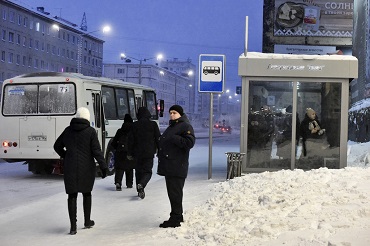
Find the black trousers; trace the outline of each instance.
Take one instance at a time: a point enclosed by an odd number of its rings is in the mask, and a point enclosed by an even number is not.
[[[122,182],[124,174],[125,174],[126,182],[126,186],[128,187],[132,187],[133,185],[133,173],[134,175],[133,169],[124,170],[120,169],[116,169],[115,172],[115,184],[118,183],[121,185],[122,185]]]
[[[136,184],[142,184],[145,189],[146,186],[152,177],[153,159],[154,158],[138,158],[136,163],[135,174],[136,180]]]
[[[183,198],[183,189],[185,182],[185,178],[170,176],[165,176],[165,177],[167,192],[170,202],[171,206],[171,210],[170,217],[175,219],[182,218],[183,210],[182,202]]]

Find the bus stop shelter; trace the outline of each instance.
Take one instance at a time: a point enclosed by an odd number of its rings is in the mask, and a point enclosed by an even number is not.
[[[241,118],[240,151],[247,154],[242,163],[242,172],[257,172],[299,168],[305,170],[323,167],[332,168],[342,168],[347,166],[348,116],[350,81],[358,76],[358,61],[354,56],[332,55],[296,55],[249,52],[239,57],[238,73],[242,78],[242,95]],[[315,112],[316,118],[312,119],[307,116]]]

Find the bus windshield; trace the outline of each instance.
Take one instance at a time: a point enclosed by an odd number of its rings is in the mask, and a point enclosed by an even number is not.
[[[4,87],[3,102],[3,115],[34,115],[43,114],[41,115],[50,114],[75,114],[76,109],[75,85],[71,83],[64,83],[62,84],[19,84],[15,85],[9,84]]]

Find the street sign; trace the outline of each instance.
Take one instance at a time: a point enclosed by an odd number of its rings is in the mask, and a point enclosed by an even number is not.
[[[199,57],[199,92],[205,92],[222,93],[224,88],[225,68],[225,55],[205,54],[201,54]]]

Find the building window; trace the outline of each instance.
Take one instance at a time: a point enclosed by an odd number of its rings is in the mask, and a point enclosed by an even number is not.
[[[68,60],[70,57],[70,53],[68,49],[66,52],[66,56]]]
[[[21,41],[21,36],[22,35],[18,34],[17,35],[17,36],[16,42],[19,46]]]
[[[50,51],[50,44],[47,44],[46,52],[49,53]]]
[[[40,68],[43,69],[45,68],[44,60],[41,60]]]
[[[72,37],[72,43],[75,44],[76,38],[73,34]]]
[[[4,62],[5,62],[5,51],[2,51],[1,54],[1,61]]]
[[[13,63],[13,53],[9,53],[9,58],[8,63]]]
[[[26,66],[27,59],[25,55],[24,57],[23,55],[22,66]]]
[[[18,25],[21,25],[22,21],[22,16],[20,15],[18,15]]]
[[[45,23],[42,23],[41,26],[42,33],[45,33]]]
[[[72,61],[74,58],[74,53],[75,52],[71,51],[71,56],[70,57]]]
[[[37,40],[35,40],[35,49],[38,50],[39,48],[39,41]]]
[[[66,56],[65,55],[65,49],[63,47],[62,52],[62,57]]]
[[[39,65],[39,61],[40,60],[36,59],[34,61],[34,68],[38,69]]]
[[[14,33],[13,32],[9,32],[9,42],[14,43]]]
[[[117,71],[118,74],[124,74],[125,73],[125,69],[123,68],[118,68]]]
[[[33,20],[29,20],[31,21],[28,23],[30,23],[29,27],[31,28],[29,29],[33,29],[33,23],[34,25]]]
[[[28,67],[31,67],[32,63],[32,57],[29,57],[28,60]]]
[[[44,51],[44,42],[42,42],[41,45],[41,50]]]
[[[2,32],[2,40],[5,41],[6,39],[6,30],[3,29]]]
[[[2,12],[3,14],[3,20],[4,20],[8,19],[5,17],[7,17],[7,13],[5,9],[4,8]]]
[[[20,63],[20,55],[18,53],[16,60],[16,64],[19,65]]]
[[[33,40],[34,39],[30,38],[29,43],[29,48],[32,48],[33,46]]]
[[[56,48],[53,44],[52,49],[52,53],[54,56],[56,52]]]
[[[65,39],[66,41],[66,35],[65,34],[67,33],[63,32],[63,36],[62,36],[64,41]]]
[[[60,47],[58,47],[57,51],[57,55],[60,56]]]
[[[70,34],[67,34],[67,42],[70,42]]]
[[[23,38],[23,46],[26,46],[27,40],[25,36]]]
[[[10,11],[9,14],[9,21],[14,23],[15,21],[15,15],[14,11]]]
[[[28,18],[26,17],[24,17],[23,22],[24,27],[27,27],[28,23]]]
[[[39,32],[40,30],[40,23],[38,22],[36,22],[36,31]]]

